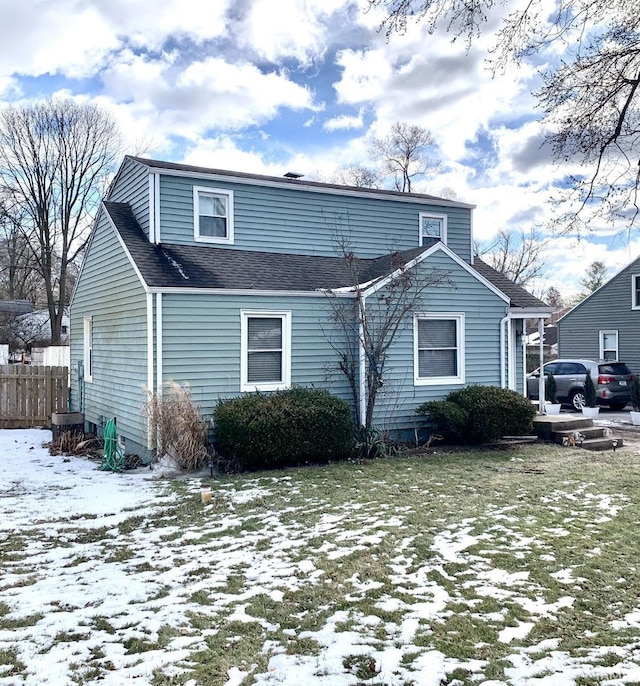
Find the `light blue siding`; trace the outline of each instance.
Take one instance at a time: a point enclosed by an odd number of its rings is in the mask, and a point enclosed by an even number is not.
[[[162,294],[163,360],[163,379],[190,384],[192,396],[206,415],[212,412],[218,399],[240,396],[240,380],[241,309],[291,311],[292,344],[291,381],[295,385],[325,388],[350,401],[349,390],[343,376],[337,369],[337,357],[329,342],[330,335],[334,343],[340,344],[340,333],[331,333],[329,302],[324,297],[282,297],[203,294]]]
[[[507,303],[442,252],[437,252],[422,263],[419,268],[426,275],[432,268],[448,275],[452,285],[442,284],[428,290],[420,306],[421,312],[448,313],[464,313],[465,384],[424,386],[414,384],[414,358],[413,317],[407,318],[406,324],[401,328],[388,356],[386,378],[378,398],[374,420],[376,425],[389,429],[410,429],[421,423],[415,413],[415,408],[426,401],[442,399],[450,390],[471,384],[500,385],[500,340],[499,323],[507,311]]]
[[[149,169],[145,166],[128,158],[126,158],[109,194],[108,200],[130,204],[134,215],[147,237],[149,236]]]
[[[147,384],[147,316],[145,291],[102,210],[89,248],[71,307],[71,405],[74,410],[84,411],[86,420],[99,426],[106,420],[115,417],[120,435],[146,446],[146,433],[142,413],[143,404],[146,398],[145,388]],[[78,364],[84,360],[84,317],[93,317],[93,382],[83,381],[78,378]]]
[[[446,214],[448,218],[448,246],[466,261],[470,261],[470,209],[450,207],[398,200],[345,196],[319,192],[243,184],[238,182],[206,181],[178,176],[163,175],[160,180],[160,230],[162,243],[194,244],[193,186],[234,190],[234,206],[235,242],[228,248],[283,253],[314,254],[328,256],[337,256],[337,238],[348,239],[353,250],[362,258],[375,257],[396,250],[408,249],[419,245],[419,212]]]
[[[618,359],[626,363],[633,372],[640,373],[640,310],[632,309],[632,276],[640,273],[640,259],[637,259],[592,295],[577,306],[558,322],[558,340],[559,356],[595,359],[599,359],[599,332],[605,330],[618,331]]]

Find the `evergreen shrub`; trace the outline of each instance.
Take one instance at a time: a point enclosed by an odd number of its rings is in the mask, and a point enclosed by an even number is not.
[[[429,401],[419,407],[416,412],[426,415],[435,425],[436,429],[447,440],[454,443],[477,444],[495,441],[506,435],[525,435],[531,432],[533,419],[536,414],[536,409],[527,399],[514,391],[491,386],[474,385],[450,392],[443,401]]]
[[[314,462],[324,462],[346,458],[352,455],[354,446],[354,424],[351,410],[347,402],[323,390],[297,387],[268,394],[254,393],[235,398],[219,401],[214,411],[214,425],[217,448],[222,458],[221,467],[245,470],[262,469]]]

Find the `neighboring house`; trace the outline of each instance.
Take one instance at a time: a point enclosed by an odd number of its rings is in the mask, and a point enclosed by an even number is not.
[[[51,323],[48,309],[42,309],[33,311],[16,317],[11,326],[11,331],[15,341],[22,347],[30,350],[34,346],[43,346],[50,343],[52,335],[51,330]],[[62,315],[60,345],[69,345],[69,335],[70,321],[69,308],[65,308]]]
[[[357,279],[366,298],[383,298],[390,278],[400,263],[422,275],[437,270],[447,275],[447,283],[430,288],[421,306],[402,326],[388,356],[385,379],[376,407],[375,425],[390,430],[411,430],[416,424],[415,408],[426,400],[441,398],[452,389],[474,383],[500,385],[524,391],[523,320],[546,317],[552,309],[477,259],[472,254],[472,206],[427,195],[338,186],[292,178],[263,176],[126,157],[98,214],[71,304],[71,405],[97,428],[113,416],[128,450],[142,454],[153,449],[153,436],[142,421],[147,390],[157,391],[166,380],[190,385],[193,398],[208,415],[218,400],[257,390],[267,392],[295,385],[322,387],[350,401],[349,385],[339,370],[336,348],[349,343],[333,319],[327,288],[342,298],[353,299],[353,273],[336,248],[336,241],[346,241],[358,258]],[[360,407],[366,401],[360,385]]]
[[[558,341],[560,357],[614,360],[624,361],[633,372],[640,372],[640,346],[638,342],[640,338],[640,258],[638,258],[573,308],[558,321]]]

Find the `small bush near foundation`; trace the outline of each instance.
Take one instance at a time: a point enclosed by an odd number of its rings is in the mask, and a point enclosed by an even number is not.
[[[158,460],[167,454],[179,468],[186,470],[196,470],[203,466],[208,457],[207,444],[209,425],[203,418],[198,406],[191,397],[189,388],[181,386],[174,382],[163,383],[162,394],[149,396],[146,406],[146,411],[150,429],[156,436]]]
[[[532,421],[536,413],[534,406],[525,398],[514,391],[495,387],[477,385],[450,392],[443,401],[434,401],[426,402],[417,409],[418,413],[426,415],[435,425],[437,429],[448,441],[456,443],[479,444],[497,440],[506,435],[520,435],[529,434],[532,429]]]
[[[347,457],[352,454],[354,442],[354,427],[350,407],[346,402],[323,390],[295,388],[270,394],[257,393],[220,401],[214,412],[214,424],[217,448],[222,457],[221,467],[251,470],[312,462],[325,462]]]

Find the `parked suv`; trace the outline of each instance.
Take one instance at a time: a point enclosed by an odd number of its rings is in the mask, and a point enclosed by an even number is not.
[[[607,405],[613,410],[622,410],[630,400],[630,383],[634,376],[625,363],[610,361],[597,361],[582,359],[557,359],[544,365],[544,375],[553,374],[557,388],[557,400],[563,404],[568,404],[577,410],[581,409],[585,404],[584,386],[587,370],[589,370],[596,389],[596,399],[598,405]],[[539,391],[539,368],[527,376],[527,391],[529,399],[538,399]]]

